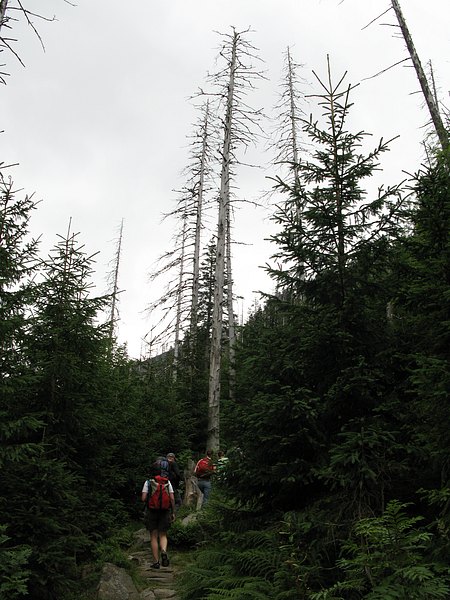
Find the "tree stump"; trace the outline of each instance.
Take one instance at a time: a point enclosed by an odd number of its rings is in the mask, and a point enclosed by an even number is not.
[[[195,477],[194,473],[195,465],[194,461],[190,460],[189,459],[186,469],[184,469],[184,482],[185,488],[183,500],[183,505],[190,507],[194,507],[198,511],[201,507],[203,499],[203,495],[199,488],[198,488],[196,475]]]

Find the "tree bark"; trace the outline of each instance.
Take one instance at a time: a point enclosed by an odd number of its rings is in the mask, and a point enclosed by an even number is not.
[[[297,132],[296,122],[297,120],[297,109],[295,101],[294,80],[294,68],[289,48],[288,46],[286,55],[287,65],[288,86],[289,92],[289,104],[291,128],[291,141],[292,161],[294,165],[294,178],[295,188],[297,189],[299,182],[298,170],[296,167],[299,161],[298,149]]]
[[[178,365],[179,361],[180,339],[180,335],[182,315],[182,310],[181,303],[182,305],[183,284],[184,274],[185,252],[187,232],[187,201],[186,199],[184,208],[182,234],[179,275],[176,306],[175,336],[174,347],[173,370],[173,381],[177,380]]]
[[[227,284],[227,301],[228,323],[229,363],[229,397],[232,403],[235,399],[236,373],[235,364],[235,344],[236,340],[233,295],[233,278],[231,252],[231,215],[230,206],[228,202],[227,209],[227,218],[226,223],[227,227],[226,232],[226,262]]]
[[[193,281],[191,310],[190,325],[191,343],[194,350],[196,343],[197,317],[199,297],[200,250],[202,219],[204,184],[205,173],[208,142],[208,133],[210,113],[209,102],[206,102],[202,134],[202,147],[200,159],[196,212],[195,238],[194,243],[193,270]]]
[[[8,3],[8,0],[0,0],[0,31],[2,27],[6,22],[7,20],[6,17],[6,11]]]
[[[220,396],[221,346],[223,327],[223,306],[225,263],[225,248],[227,221],[227,215],[230,192],[230,170],[232,130],[236,60],[236,54],[238,35],[235,30],[233,37],[231,58],[229,68],[229,79],[224,127],[224,133],[222,153],[221,182],[220,186],[216,254],[214,297],[212,332],[210,360],[208,408],[208,433],[207,448],[217,452],[220,446]]]
[[[298,109],[296,103],[295,85],[294,84],[295,76],[294,71],[295,67],[288,46],[286,55],[287,67],[287,72],[289,99],[289,106],[291,130],[291,137],[290,141],[294,176],[294,189],[297,195],[296,210],[296,223],[299,232],[301,231],[302,221],[302,215],[303,207],[301,206],[299,193],[300,191],[300,182],[298,166],[299,161],[299,157],[297,133],[297,118]],[[300,232],[297,237],[297,242],[300,248],[303,239]],[[303,269],[303,263],[300,263],[300,268]]]
[[[202,493],[198,487],[197,483],[197,479],[194,474],[195,462],[189,459],[187,467],[184,471],[184,486],[183,505],[188,507],[192,507],[199,511],[201,507],[203,497]]]
[[[123,235],[123,219],[122,219],[120,227],[119,237],[117,245],[113,278],[111,311],[110,315],[109,332],[109,349],[108,353],[111,357],[113,342],[116,310],[118,289],[118,279],[120,262],[122,241]]]
[[[412,61],[427,105],[430,113],[432,122],[443,150],[446,150],[449,144],[449,137],[440,115],[439,109],[429,85],[413,43],[413,41],[408,29],[398,0],[390,0],[395,13],[405,42]]]

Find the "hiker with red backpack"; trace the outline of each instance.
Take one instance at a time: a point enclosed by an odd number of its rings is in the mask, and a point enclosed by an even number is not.
[[[145,521],[146,528],[150,531],[151,548],[154,562],[150,566],[157,570],[161,566],[165,567],[169,566],[169,560],[167,552],[168,541],[167,536],[167,532],[176,516],[174,493],[173,487],[168,478],[168,461],[162,457],[153,462],[149,479],[145,481],[142,491],[141,497],[146,506]],[[160,558],[159,554],[161,554],[161,563]]]
[[[212,461],[213,451],[208,450],[205,457],[201,458],[197,463],[194,470],[194,474],[197,478],[197,484],[203,495],[202,507],[207,504],[211,491],[212,486],[211,483],[211,478],[215,473],[216,468]]]

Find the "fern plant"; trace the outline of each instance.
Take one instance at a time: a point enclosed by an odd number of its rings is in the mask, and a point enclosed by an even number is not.
[[[194,564],[183,576],[181,596],[182,600],[194,600],[219,598],[256,598],[260,597],[267,598],[275,597],[273,593],[273,581],[277,566],[278,557],[274,549],[274,544],[251,547],[252,542],[261,532],[251,532],[235,535],[233,542],[229,534],[224,535],[218,534],[216,540],[208,542],[208,546],[197,551],[195,555]],[[269,532],[263,532],[268,538]]]
[[[235,599],[277,598],[277,574],[280,569],[281,559],[279,551],[279,543],[278,528],[267,523],[267,516],[244,506],[238,507],[236,503],[222,496],[220,504],[212,500],[201,514],[199,520],[204,532],[204,545],[200,546],[194,556],[194,562],[181,578],[179,593],[181,600],[215,600],[220,598]]]
[[[347,557],[338,560],[337,565],[344,571],[344,578],[329,588],[310,595],[311,600],[343,600],[364,598],[368,600],[427,600],[448,598],[450,591],[449,569],[443,565],[427,560],[433,535],[417,527],[422,518],[418,516],[409,517],[406,512],[407,504],[394,500],[387,505],[385,513],[380,517],[362,519],[355,524],[352,537],[343,546],[343,550]]]

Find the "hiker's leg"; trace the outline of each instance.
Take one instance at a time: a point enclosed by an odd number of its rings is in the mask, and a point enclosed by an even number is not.
[[[161,552],[167,552],[167,547],[168,543],[167,534],[165,531],[160,531],[159,534],[159,540]]]
[[[162,553],[167,553],[167,547],[168,543],[167,536],[167,532],[171,525],[171,510],[160,511],[158,527],[159,537],[159,541],[160,549]]]
[[[158,541],[159,533],[157,529],[155,529],[150,532],[151,540],[151,547],[153,558],[155,563],[160,561],[159,560],[159,546]]]
[[[202,495],[202,507],[205,502],[205,488],[207,483],[209,483],[205,480],[201,479],[199,479],[197,483],[197,485]]]
[[[203,499],[202,506],[206,505],[208,501],[210,495],[211,489],[211,481],[204,481],[203,484],[203,491],[202,489],[203,495]]]

